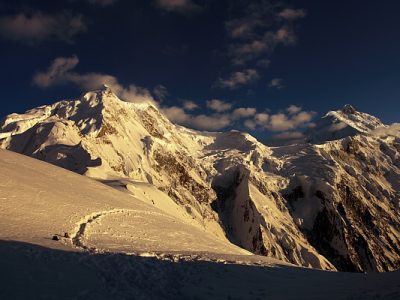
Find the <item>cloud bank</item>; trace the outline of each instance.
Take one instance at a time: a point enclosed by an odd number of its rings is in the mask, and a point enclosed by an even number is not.
[[[313,125],[312,120],[316,113],[311,111],[305,111],[299,106],[291,105],[281,112],[273,114],[263,111],[258,111],[253,107],[236,107],[230,102],[219,99],[212,99],[205,102],[205,107],[202,109],[200,105],[193,101],[189,100],[183,101],[182,106],[162,106],[160,109],[172,122],[189,127],[202,130],[219,130],[235,126],[244,127],[251,130],[269,131],[278,132],[292,131],[296,129],[310,127]],[[59,57],[53,60],[47,70],[36,73],[33,77],[33,83],[40,88],[48,88],[54,86],[66,84],[73,84],[81,88],[85,91],[99,89],[106,83],[122,100],[130,102],[150,102],[159,106],[168,94],[167,88],[162,85],[158,85],[154,88],[152,94],[148,89],[132,84],[125,86],[119,82],[115,76],[107,74],[94,72],[86,73],[80,73],[75,70],[80,61],[76,55],[69,57]],[[200,113],[193,112],[201,109]]]

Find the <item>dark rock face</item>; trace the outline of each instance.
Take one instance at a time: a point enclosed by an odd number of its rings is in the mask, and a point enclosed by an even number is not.
[[[347,114],[355,114],[357,112],[355,108],[351,105],[350,104],[346,104],[342,109],[343,112]]]

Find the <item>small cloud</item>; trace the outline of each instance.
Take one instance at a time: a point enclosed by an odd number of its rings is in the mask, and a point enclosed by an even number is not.
[[[189,125],[199,129],[206,130],[219,130],[227,127],[231,125],[232,121],[229,115],[224,115],[226,114],[220,115],[219,114],[213,115],[206,115],[202,114],[204,115],[198,115],[193,117],[190,122]]]
[[[275,139],[286,140],[301,139],[305,137],[303,133],[298,131],[287,131],[289,132],[284,132],[279,134],[273,135],[274,140]]]
[[[343,122],[339,122],[339,123],[332,124],[328,129],[329,132],[334,132],[339,131],[347,127],[348,126],[347,124]]]
[[[46,72],[40,72],[36,74],[33,78],[33,83],[41,88],[45,88],[62,83],[65,79],[65,74],[66,74],[77,66],[79,62],[78,56],[73,56],[71,57],[60,57],[55,59],[49,67]]]
[[[232,108],[232,104],[217,99],[213,99],[206,102],[207,107],[217,112],[224,112],[229,110]]]
[[[147,102],[156,103],[156,102],[147,89],[131,84],[127,86],[123,86],[117,79],[117,78],[111,75],[99,73],[87,73],[81,74],[73,71],[80,61],[76,55],[71,57],[60,57],[55,59],[51,64],[46,71],[36,73],[33,78],[33,83],[39,87],[44,88],[48,88],[52,86],[71,83],[82,88],[84,91],[99,89],[106,83],[122,100],[129,102]]]
[[[279,146],[295,144],[304,143],[305,141],[305,137],[303,133],[299,131],[288,131],[277,134],[274,135],[266,141],[266,144],[272,146]]]
[[[270,88],[282,89],[286,86],[283,85],[283,80],[280,78],[275,78],[271,80],[268,86]]]
[[[258,57],[269,49],[269,46],[267,42],[263,40],[254,40],[246,43],[236,44],[232,45],[230,49],[231,54],[233,57],[233,63],[237,65],[243,65],[247,62],[257,57]]]
[[[264,126],[264,127],[268,125],[268,122],[270,118],[269,114],[265,113],[259,113],[255,115],[255,123],[259,125]]]
[[[183,102],[183,108],[186,110],[190,110],[188,111],[194,110],[200,108],[198,107],[200,106],[193,101],[187,100]]]
[[[78,34],[87,30],[86,24],[83,20],[82,15],[72,15],[69,13],[63,13],[55,15],[51,15],[38,12],[31,14],[27,14],[21,13],[16,15],[0,17],[0,34],[3,38],[7,38],[13,40],[33,44],[47,40],[54,39],[72,43],[74,37]]]
[[[280,43],[286,45],[292,45],[296,43],[297,38],[293,31],[290,27],[286,26],[285,26],[278,29],[275,34],[275,39],[276,43]]]
[[[202,10],[202,7],[197,4],[192,0],[156,0],[155,3],[157,7],[165,11],[170,12],[174,12],[186,15],[189,14],[198,12]]]
[[[178,107],[174,106],[172,107],[163,108],[162,111],[168,118],[170,120],[175,123],[186,126],[202,130],[219,130],[227,127],[232,124],[232,120],[228,114],[221,114],[203,115],[205,114],[197,115],[193,115],[186,113],[183,108]]]
[[[306,15],[306,11],[303,9],[296,9],[286,8],[284,9],[277,15],[287,20],[294,20],[300,18],[304,18]]]
[[[279,6],[273,5],[267,1],[253,1],[249,2],[243,1],[236,1],[232,6],[237,12],[236,17],[226,22],[226,31],[231,41],[228,46],[228,52],[234,65],[245,65],[252,61],[262,61],[268,59],[279,45],[292,45],[296,43],[297,38],[294,31],[294,21],[301,18],[305,17],[306,13],[304,9],[281,8],[278,12]]]
[[[258,22],[250,19],[238,19],[226,22],[226,29],[231,38],[248,38],[253,35],[253,31],[257,26]]]
[[[246,108],[240,107],[242,108],[236,108],[232,113],[233,119],[236,119],[247,118],[251,117],[255,115],[257,111],[255,108],[251,108],[251,107]]]
[[[168,91],[166,87],[162,85],[157,85],[157,86],[153,88],[153,93],[157,99],[161,102],[165,100],[166,96],[168,95]]]
[[[241,72],[235,72],[231,74],[229,78],[225,79],[220,78],[217,82],[216,85],[222,88],[224,88],[235,89],[239,87],[255,81],[259,79],[259,75],[257,71],[254,69],[248,69]]]
[[[302,108],[298,106],[294,105],[292,105],[290,106],[286,109],[289,114],[296,114],[300,112],[301,112]]]
[[[167,117],[170,121],[179,124],[185,124],[190,119],[190,115],[185,112],[183,108],[175,106],[171,106],[173,107],[167,107],[162,109],[162,111]]]
[[[245,120],[244,125],[247,128],[251,130],[255,130],[257,126],[257,125],[253,120],[247,119],[249,120]]]

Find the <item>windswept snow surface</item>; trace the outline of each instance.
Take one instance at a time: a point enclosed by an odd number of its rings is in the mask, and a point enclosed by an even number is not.
[[[359,274],[328,272],[300,268],[271,259],[251,254],[185,222],[180,215],[168,214],[131,196],[92,180],[48,164],[15,153],[0,150],[0,299],[7,299],[323,299],[398,299],[400,295],[400,272],[377,274]],[[59,240],[52,240],[55,235]]]

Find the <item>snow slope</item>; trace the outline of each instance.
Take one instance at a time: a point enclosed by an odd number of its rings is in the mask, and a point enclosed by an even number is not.
[[[0,155],[1,219],[0,217],[1,239],[31,243],[49,247],[54,247],[64,249],[86,249],[96,252],[107,249],[142,252],[165,250],[183,252],[203,252],[250,255],[247,251],[218,239],[199,228],[189,224],[180,214],[166,213],[140,200],[95,181],[45,163],[14,153],[1,150]],[[52,241],[53,236],[58,236],[61,240],[57,242]],[[177,238],[180,242],[176,243]]]
[[[393,136],[387,137],[377,132],[390,130],[377,119],[347,106],[338,112],[330,112],[314,130],[321,133],[318,137],[320,145],[308,144],[274,148],[267,147],[248,134],[235,131],[218,133],[200,132],[174,125],[152,104],[137,104],[120,101],[109,88],[86,93],[78,99],[58,102],[52,105],[36,108],[24,114],[7,116],[0,124],[0,147],[28,155],[96,179],[136,197],[224,240],[229,241],[251,252],[303,266],[330,270],[361,271],[391,271],[400,268],[400,217],[398,211],[400,195],[400,140]],[[340,134],[332,136],[330,129],[333,125]]]
[[[6,151],[0,150],[0,298],[5,299],[252,299],[266,298],[271,299],[397,299],[400,295],[399,272],[380,274],[358,274],[326,272],[300,268],[260,256],[253,255],[181,220],[179,215],[168,214],[136,198],[95,181],[40,161]],[[52,240],[54,235],[59,235],[59,241]]]

